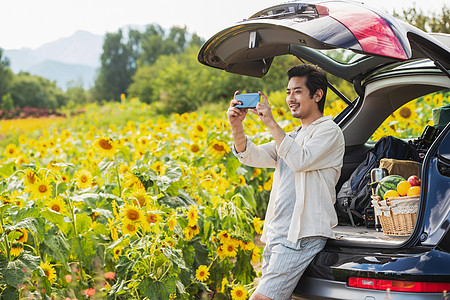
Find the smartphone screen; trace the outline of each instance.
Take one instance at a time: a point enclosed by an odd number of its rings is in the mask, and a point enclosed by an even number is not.
[[[260,101],[260,94],[258,93],[249,93],[245,94],[237,94],[235,99],[243,103],[241,104],[243,105],[237,105],[234,107],[241,108],[256,108],[257,103]]]

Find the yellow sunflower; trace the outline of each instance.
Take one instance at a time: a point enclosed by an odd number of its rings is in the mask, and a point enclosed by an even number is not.
[[[20,166],[20,165],[24,164],[28,164],[29,162],[28,158],[24,155],[21,154],[16,158],[15,163]]]
[[[256,264],[258,262],[261,260],[261,251],[259,247],[255,247],[253,250],[252,255],[252,262]]]
[[[228,145],[224,142],[217,140],[213,140],[211,144],[210,144],[208,148],[208,152],[213,156],[217,158],[221,158],[228,154],[230,151],[230,149]]]
[[[193,226],[197,223],[199,218],[198,216],[198,212],[197,208],[192,205],[189,205],[189,208],[187,212],[188,226]]]
[[[190,145],[190,149],[193,153],[197,153],[200,149],[200,146],[196,143],[192,143],[194,144]]]
[[[24,207],[25,205],[25,200],[19,196],[23,195],[22,194],[21,192],[17,191],[13,191],[10,195],[9,197],[10,201],[15,202],[17,207]]]
[[[164,175],[167,168],[167,166],[163,165],[164,164],[160,161],[155,161],[152,165],[151,167],[153,170],[161,175]]]
[[[243,300],[247,299],[247,295],[248,293],[246,289],[241,285],[236,285],[238,286],[234,286],[231,291],[231,296],[233,300]]]
[[[0,195],[0,199],[1,203],[6,204],[10,204],[14,202],[9,198],[1,196]]]
[[[224,250],[224,245],[220,245],[217,249],[217,253],[219,257],[219,258],[223,258],[225,257]]]
[[[201,265],[197,268],[196,273],[196,279],[201,282],[203,282],[207,280],[209,276],[210,275],[208,266],[204,265]]]
[[[222,230],[218,235],[218,237],[220,241],[220,242],[224,244],[227,243],[231,240],[231,236],[226,230]]]
[[[224,255],[227,257],[235,257],[237,254],[238,246],[234,241],[230,240],[229,242],[223,245],[224,247],[223,246]]]
[[[114,248],[113,251],[114,258],[117,260],[119,257],[119,256],[121,253],[123,247],[122,246],[118,246]]]
[[[135,184],[139,184],[142,185],[142,183],[139,178],[132,173],[128,172],[124,174],[124,186],[125,188],[129,188],[134,187]]]
[[[188,241],[192,239],[195,235],[199,234],[200,230],[200,229],[197,224],[193,226],[187,226],[187,227],[183,229],[183,231],[185,235],[185,239]]]
[[[195,122],[192,127],[192,134],[195,136],[203,137],[207,135],[207,129],[205,125],[201,122]]]
[[[92,186],[93,181],[93,177],[91,173],[87,170],[86,169],[82,169],[78,171],[77,171],[74,176],[76,180],[76,185],[81,189],[91,188]]]
[[[254,243],[251,241],[240,241],[240,245],[241,249],[249,251],[253,250],[255,247]]]
[[[116,229],[115,227],[110,229],[111,231],[111,238],[114,242],[118,240],[118,232],[117,228]]]
[[[109,137],[101,136],[94,143],[94,148],[99,151],[100,154],[104,156],[112,158],[115,154],[117,149],[115,142],[110,138]]]
[[[129,236],[134,236],[137,232],[138,228],[139,229],[137,224],[135,223],[128,222],[124,222],[122,227],[122,231],[124,235],[127,234],[131,235]]]
[[[42,261],[40,264],[41,269],[42,269],[50,282],[52,285],[56,280],[56,271],[51,264],[48,261],[44,263]]]
[[[28,234],[26,229],[22,228],[16,230],[16,242],[25,243],[27,242],[28,238]]]
[[[19,144],[23,145],[27,143],[28,138],[24,135],[20,135],[18,138],[18,140]]]
[[[252,178],[258,177],[260,174],[261,176],[262,170],[259,168],[254,168],[254,170],[251,177]]]
[[[24,185],[28,187],[35,184],[38,179],[37,175],[36,174],[33,170],[29,169],[27,169],[25,173],[24,180]]]
[[[46,206],[51,210],[52,210],[61,214],[66,214],[67,212],[66,208],[65,207],[66,204],[62,197],[58,196],[58,197],[51,199],[48,201]]]
[[[173,231],[175,227],[177,224],[176,217],[174,216],[170,216],[168,220],[167,221],[167,226],[168,226],[170,231]]]
[[[19,256],[22,251],[24,250],[23,247],[21,247],[16,245],[12,247],[11,247],[10,251],[10,255],[14,257],[15,257]]]
[[[239,184],[237,185],[241,186],[245,186],[246,182],[245,177],[243,175],[239,175]]]
[[[35,183],[34,185],[30,186],[30,188],[35,198],[40,199],[50,198],[52,193],[52,188],[50,184],[44,180],[42,180],[38,179]]]
[[[140,207],[146,206],[149,204],[150,196],[146,194],[146,192],[145,188],[142,184],[138,183],[140,184],[135,184],[133,187],[132,195],[131,195],[134,201],[134,204],[139,206]]]
[[[69,138],[71,135],[70,131],[68,130],[64,130],[61,132],[61,136],[64,140]]]
[[[264,220],[262,220],[258,217],[255,217],[252,222],[253,222],[254,228],[256,232],[256,233],[260,234],[262,233],[262,229],[264,224]]]
[[[264,186],[264,190],[269,191],[271,190],[273,181],[273,173],[271,173],[273,172],[269,173],[269,179],[265,182],[263,188]]]
[[[122,210],[120,215],[121,215],[126,223],[133,222],[141,222],[145,220],[143,211],[142,211],[137,207],[126,203]]]
[[[5,149],[5,155],[10,158],[18,156],[21,153],[15,144],[8,144]]]

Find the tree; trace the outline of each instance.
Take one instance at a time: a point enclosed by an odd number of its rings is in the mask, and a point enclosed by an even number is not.
[[[9,87],[12,79],[13,78],[13,74],[9,67],[10,63],[8,58],[7,57],[3,57],[3,50],[4,49],[0,48],[0,99],[2,99],[4,95],[6,95],[8,92]]]
[[[103,47],[103,53],[101,57],[101,66],[99,74],[95,82],[94,93],[97,99],[113,100],[120,101],[120,95],[126,91],[132,81],[132,77],[136,70],[136,59],[139,54],[140,42],[140,38],[136,31],[130,31],[130,37],[127,43],[125,43],[122,31],[121,29],[116,33],[108,33],[106,36]]]
[[[22,107],[29,106],[27,107],[46,108],[53,109],[58,108],[65,104],[66,98],[64,94],[56,85],[56,83],[41,77],[22,72],[14,76],[14,77],[10,86],[9,91],[16,107]]]
[[[407,9],[403,9],[401,13],[393,12],[394,16],[401,19],[414,26],[418,28],[427,32],[450,33],[450,10],[445,4],[442,9],[441,14],[437,13],[433,13],[429,16],[425,15],[423,11],[416,9],[414,3],[412,7]]]
[[[287,81],[285,63],[273,64],[274,69],[262,79],[228,73],[224,71],[204,66],[197,61],[198,46],[190,46],[182,54],[162,55],[151,65],[139,66],[128,91],[131,97],[137,97],[142,101],[149,103],[158,101],[162,112],[166,113],[175,112],[181,113],[195,110],[200,107],[203,103],[225,101],[229,101],[236,90],[251,92],[256,92],[260,90],[271,91],[284,89]],[[291,58],[279,58],[282,63]]]
[[[171,28],[168,35],[160,25],[149,25],[146,30],[142,35],[142,52],[139,58],[139,65],[149,65],[155,63],[158,57],[162,55],[178,54],[184,52],[187,47],[192,43],[198,43],[202,41],[195,33],[189,41],[189,35],[185,27],[181,27],[175,26]]]

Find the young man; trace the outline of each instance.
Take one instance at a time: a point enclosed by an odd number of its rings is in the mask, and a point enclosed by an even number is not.
[[[258,115],[273,137],[273,141],[256,147],[245,135],[242,123],[249,109],[241,109],[234,107],[241,103],[234,98],[227,112],[228,119],[231,125],[234,143],[233,151],[243,164],[255,167],[275,168],[273,183],[265,219],[265,224],[261,240],[266,243],[263,254],[262,277],[256,290],[250,300],[270,299],[281,300],[290,298],[295,287],[304,271],[316,254],[324,248],[327,238],[335,238],[332,229],[337,223],[337,217],[334,209],[335,197],[335,186],[339,178],[342,165],[345,145],[342,132],[330,117],[324,117],[323,112],[327,88],[326,74],[320,69],[310,65],[300,65],[288,70],[287,103],[293,116],[300,119],[302,125],[292,132],[286,134],[273,118],[269,101],[263,93],[259,92],[264,101],[257,104],[256,109],[249,110]]]

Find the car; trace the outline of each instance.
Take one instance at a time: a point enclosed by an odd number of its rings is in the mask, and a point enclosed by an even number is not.
[[[346,145],[342,172],[336,191],[340,188],[375,145],[370,138],[389,116],[399,108],[416,98],[436,92],[450,90],[450,34],[426,33],[386,13],[352,1],[312,1],[304,0],[285,3],[264,9],[230,27],[221,30],[204,43],[198,54],[198,61],[207,66],[246,76],[261,77],[266,75],[276,56],[293,55],[304,61],[317,65],[327,72],[351,83],[358,97],[349,99],[329,84],[330,88],[348,105],[333,119],[343,131]],[[434,131],[433,138],[423,154],[420,175],[421,185],[417,215],[412,231],[404,236],[388,235],[381,231],[361,225],[341,224],[334,228],[336,239],[328,241],[324,250],[317,255],[305,272],[292,296],[311,299],[450,299],[450,126],[447,119],[438,130],[433,126],[424,127],[422,135],[409,140],[410,144],[423,140],[430,128]],[[353,53],[353,58],[346,62],[337,61],[329,56],[330,51],[338,49]]]

